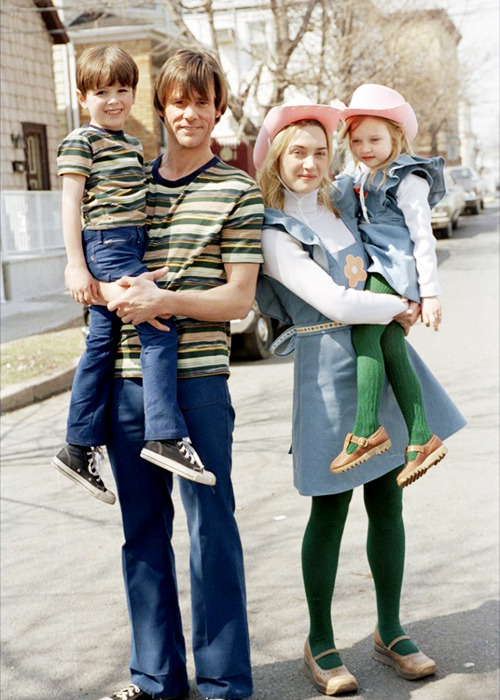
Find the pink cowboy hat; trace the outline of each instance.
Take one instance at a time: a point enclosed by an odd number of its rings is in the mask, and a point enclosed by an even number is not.
[[[254,165],[258,170],[262,167],[270,145],[275,136],[284,128],[298,121],[309,119],[315,120],[322,124],[329,133],[333,133],[339,123],[341,112],[346,106],[339,101],[334,101],[331,106],[313,103],[310,99],[304,96],[299,96],[285,102],[281,105],[274,107],[267,113],[254,145],[253,157]]]
[[[353,116],[370,116],[387,118],[401,125],[410,141],[414,139],[418,130],[418,124],[416,116],[410,104],[406,102],[402,95],[393,89],[377,84],[364,84],[357,88],[353,93],[349,107],[343,110],[342,117],[344,121]]]

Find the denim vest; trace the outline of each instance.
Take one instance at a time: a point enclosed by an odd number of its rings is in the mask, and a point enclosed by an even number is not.
[[[363,186],[364,196],[369,223],[360,214],[359,227],[363,243],[370,260],[369,271],[380,273],[399,294],[415,301],[420,301],[417,273],[413,250],[414,246],[402,212],[397,204],[397,191],[402,180],[410,173],[423,178],[428,182],[430,189],[428,197],[429,207],[434,206],[444,196],[445,190],[443,171],[444,161],[441,157],[429,159],[404,154],[394,161],[387,169],[386,176],[379,170],[371,180],[367,177]],[[361,177],[357,177],[355,184],[361,186]],[[345,181],[347,176],[342,176],[341,180]]]
[[[368,265],[368,260],[358,231],[357,220],[359,206],[352,189],[352,183],[336,183],[332,191],[332,200],[336,204],[342,205],[341,218],[353,235],[353,242],[348,247],[333,253],[327,249],[317,234],[305,224],[280,210],[265,208],[263,228],[271,227],[285,232],[300,242],[311,258],[327,272],[336,283],[346,288],[363,289]],[[257,298],[259,306],[264,313],[285,323],[299,325],[318,323],[328,323],[329,319],[300,299],[292,292],[276,281],[261,274],[258,281]]]

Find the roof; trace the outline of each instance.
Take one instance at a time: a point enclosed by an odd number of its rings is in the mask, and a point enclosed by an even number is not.
[[[41,10],[41,17],[54,44],[66,44],[70,41],[64,25],[60,18],[57,10],[54,6],[52,0],[33,0],[35,6]]]

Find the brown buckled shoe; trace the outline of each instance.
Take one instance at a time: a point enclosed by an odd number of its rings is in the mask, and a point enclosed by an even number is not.
[[[391,649],[399,642],[405,640],[410,639],[407,635],[401,636],[395,639],[386,647],[381,639],[377,627],[374,634],[374,650],[371,656],[377,661],[393,667],[397,674],[403,678],[409,680],[416,680],[434,674],[437,669],[436,663],[420,651],[405,656],[396,653]]]
[[[428,442],[423,445],[410,445],[406,447],[406,453],[417,452],[417,457],[413,460],[409,462],[405,456],[405,466],[397,477],[397,484],[402,488],[412,483],[422,476],[428,469],[442,460],[447,453],[447,449],[437,435],[432,435]]]
[[[304,654],[304,662],[303,667],[305,672],[311,679],[316,688],[322,693],[328,696],[333,696],[342,693],[356,691],[358,688],[358,684],[355,678],[344,665],[327,670],[322,669],[315,661],[329,654],[338,653],[336,649],[331,649],[321,653],[313,658],[308,638],[305,643]]]
[[[333,460],[330,466],[330,470],[334,473],[342,473],[360,464],[365,462],[373,456],[383,453],[390,449],[391,445],[390,439],[384,427],[380,426],[373,434],[366,438],[357,436],[349,432],[345,439],[342,452]],[[347,454],[347,448],[351,442],[355,443],[358,447],[352,454]]]

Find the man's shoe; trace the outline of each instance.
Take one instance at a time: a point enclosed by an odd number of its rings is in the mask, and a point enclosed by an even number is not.
[[[109,696],[105,696],[99,700],[155,700],[151,695],[139,689],[136,685],[131,683],[129,686]],[[156,698],[156,700],[180,700],[186,697],[186,694],[180,696],[160,698]]]
[[[398,675],[408,680],[415,680],[426,677],[435,673],[437,669],[436,663],[420,651],[407,655],[399,655],[391,649],[399,642],[410,638],[406,635],[402,636],[395,639],[386,647],[381,638],[377,627],[374,634],[374,650],[372,654],[373,658],[378,661],[387,665],[392,666]]]
[[[342,452],[333,460],[330,466],[330,470],[334,473],[342,473],[365,462],[372,457],[387,451],[391,446],[391,441],[384,427],[380,426],[373,434],[366,438],[357,436],[349,432],[345,439]],[[347,448],[351,442],[359,446],[350,454],[347,453]]]
[[[156,465],[166,469],[184,478],[203,484],[213,486],[216,482],[216,478],[214,474],[205,469],[198,455],[194,449],[189,438],[178,440],[148,441],[145,445],[141,452],[141,457],[146,460]]]
[[[448,450],[437,435],[432,435],[428,442],[423,445],[410,445],[406,447],[406,454],[416,451],[417,457],[413,460],[409,461],[405,455],[405,466],[397,477],[397,484],[402,488],[412,483],[422,476],[428,469],[436,464],[444,458]]]
[[[99,466],[102,455],[102,449],[99,447],[89,447],[66,444],[51,460],[52,465],[56,467],[62,474],[82,485],[97,499],[109,504],[113,504],[116,499],[115,495],[107,489],[102,480],[99,473]]]
[[[309,639],[307,639],[305,644],[304,653],[304,661],[303,666],[306,673],[311,679],[316,688],[322,693],[328,696],[332,696],[340,693],[356,691],[359,687],[355,677],[349,672],[345,665],[343,665],[327,670],[323,669],[317,664],[317,660],[329,654],[338,653],[336,649],[331,649],[324,652],[313,657],[310,648]]]

